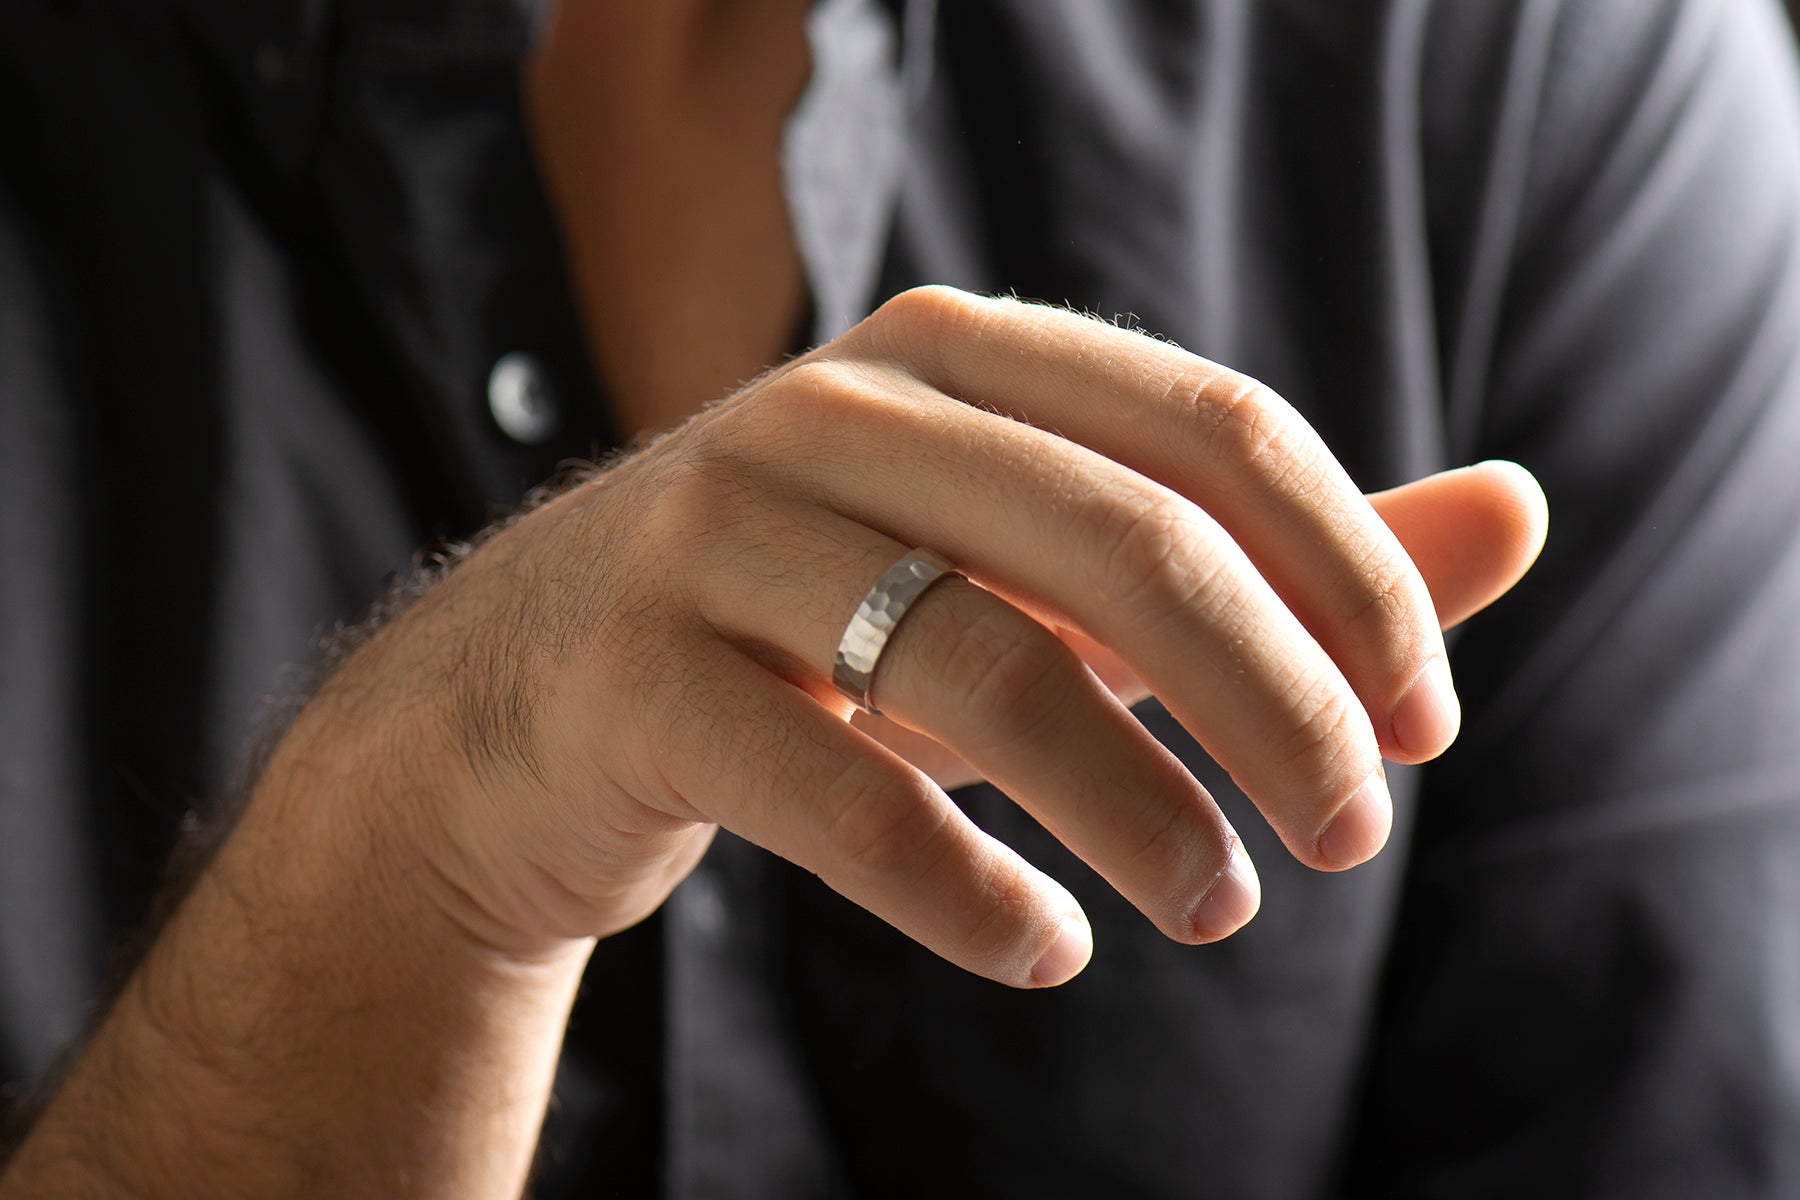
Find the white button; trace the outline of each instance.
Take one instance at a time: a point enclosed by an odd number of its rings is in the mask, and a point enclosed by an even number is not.
[[[556,435],[560,422],[560,412],[545,372],[537,360],[529,354],[515,352],[502,356],[493,366],[488,379],[488,396],[491,415],[499,428],[514,441],[527,445],[541,444]]]

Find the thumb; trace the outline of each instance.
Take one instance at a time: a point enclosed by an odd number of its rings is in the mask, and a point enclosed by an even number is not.
[[[1529,471],[1511,462],[1492,461],[1440,473],[1368,497],[1370,502],[1404,546],[1425,580],[1444,629],[1459,623],[1499,598],[1527,572],[1544,544],[1548,522],[1547,504],[1541,489]]]

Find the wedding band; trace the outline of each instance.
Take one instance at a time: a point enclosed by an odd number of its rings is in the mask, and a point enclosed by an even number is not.
[[[843,631],[834,657],[833,682],[839,692],[870,715],[880,715],[870,696],[877,661],[899,622],[918,597],[945,575],[961,575],[950,562],[929,549],[915,548],[892,564],[866,593]]]

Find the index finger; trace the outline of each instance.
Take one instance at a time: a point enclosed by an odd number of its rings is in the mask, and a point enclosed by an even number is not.
[[[1460,717],[1432,597],[1409,555],[1308,423],[1274,392],[1255,380],[1160,341],[1063,310],[934,287],[903,294],[884,307],[884,319],[860,328],[927,383],[948,394],[1076,441],[1189,498],[1224,528],[1344,675],[1369,717],[1384,756],[1402,762],[1424,761],[1441,753],[1455,736]]]

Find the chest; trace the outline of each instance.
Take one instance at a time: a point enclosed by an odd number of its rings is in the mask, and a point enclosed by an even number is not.
[[[784,200],[779,155],[783,126],[809,76],[803,0],[753,5],[563,6],[527,69],[526,101],[536,153],[560,224],[586,340],[608,394],[615,426],[628,435],[667,427],[761,371],[788,348],[804,307],[803,272]]]

